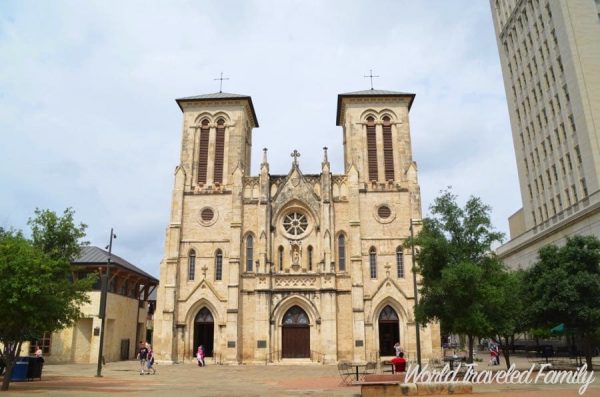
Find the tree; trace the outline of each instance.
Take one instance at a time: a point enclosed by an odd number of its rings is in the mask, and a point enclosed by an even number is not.
[[[80,253],[81,247],[89,243],[85,241],[81,241],[85,236],[85,230],[88,226],[82,223],[76,225],[74,219],[74,212],[72,208],[68,208],[64,210],[62,217],[47,209],[43,210],[36,208],[34,212],[35,217],[28,220],[28,224],[31,230],[33,244],[40,249],[51,258],[68,262],[69,264]]]
[[[456,202],[457,197],[448,190],[441,193],[430,208],[431,217],[424,219],[422,229],[414,239],[407,242],[408,246],[414,245],[420,247],[416,256],[417,263],[416,270],[422,275],[419,304],[415,308],[415,319],[424,325],[433,320],[439,320],[443,328],[466,335],[468,339],[469,362],[472,362],[473,343],[476,336],[489,335],[492,329],[492,323],[488,315],[490,296],[493,292],[493,283],[496,278],[496,274],[502,271],[502,266],[491,249],[493,243],[501,240],[503,234],[493,231],[489,215],[490,207],[483,204],[479,198],[471,197],[462,209]]]
[[[506,363],[506,367],[510,369],[510,355],[511,347],[514,342],[515,335],[527,329],[527,317],[525,313],[525,305],[524,301],[525,285],[523,281],[524,275],[523,271],[510,272],[505,270],[495,274],[495,280],[492,280],[493,287],[489,296],[487,317],[491,320],[491,332],[489,336],[493,337],[499,344]]]
[[[564,323],[565,327],[578,334],[583,343],[583,348],[588,370],[592,370],[592,353],[591,344],[595,333],[600,326],[600,240],[594,236],[576,236],[568,238],[565,246],[547,245],[539,250],[539,259],[527,272],[525,276],[525,282],[528,286],[528,315],[536,326],[548,329],[560,323]]]
[[[31,220],[33,239],[29,240],[20,232],[2,230],[0,234],[0,301],[0,342],[5,346],[0,356],[7,368],[0,391],[8,389],[14,364],[24,342],[33,339],[37,339],[45,333],[51,333],[73,324],[80,315],[79,305],[90,301],[86,293],[90,290],[94,280],[93,276],[80,280],[73,280],[71,261],[78,252],[75,248],[85,229],[85,225],[74,226],[72,219],[73,213],[69,208],[61,218],[48,211],[36,210],[36,217]]]

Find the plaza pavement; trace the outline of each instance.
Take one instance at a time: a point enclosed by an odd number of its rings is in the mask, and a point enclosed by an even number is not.
[[[158,374],[139,376],[138,361],[121,362],[109,363],[103,368],[103,378],[95,378],[96,365],[87,364],[45,365],[42,381],[13,382],[8,393],[0,392],[0,396],[48,396],[52,397],[73,396],[96,396],[119,395],[130,397],[142,396],[147,397],[233,396],[237,397],[264,396],[270,397],[281,396],[360,396],[360,386],[341,386],[337,368],[333,365],[306,364],[302,365],[209,365],[202,369],[190,361],[185,363],[172,365],[158,365]],[[485,397],[503,396],[516,397],[550,397],[577,396],[578,385],[475,385],[475,395]],[[596,380],[583,396],[600,397],[600,370]],[[527,369],[530,365],[525,358],[515,358],[517,368]],[[492,368],[485,363],[480,364],[482,369]]]

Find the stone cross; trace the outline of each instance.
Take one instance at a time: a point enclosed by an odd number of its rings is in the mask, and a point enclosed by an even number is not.
[[[301,155],[300,154],[297,150],[295,150],[291,153],[291,157],[293,157],[294,158],[293,163],[294,165],[298,165],[298,159]]]
[[[216,78],[213,80],[220,80],[220,88],[219,93],[222,93],[222,84],[223,80],[229,80],[229,78],[223,78],[223,72],[220,73],[220,78]]]
[[[372,73],[372,69],[370,69],[370,73],[369,75],[365,75],[362,77],[368,78],[366,77],[370,78],[371,86],[371,90],[373,90],[373,77],[378,78],[381,76],[377,75],[373,75]]]

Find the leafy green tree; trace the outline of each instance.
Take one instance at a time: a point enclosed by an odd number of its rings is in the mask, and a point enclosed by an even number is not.
[[[526,272],[525,282],[528,286],[528,315],[536,326],[549,329],[559,323],[564,323],[566,328],[578,334],[583,342],[583,349],[588,369],[592,371],[592,352],[591,345],[595,332],[600,326],[600,240],[594,236],[576,236],[568,238],[565,246],[547,245],[539,250],[539,258],[535,265]]]
[[[493,230],[489,214],[490,207],[482,203],[479,198],[471,197],[462,209],[456,202],[457,197],[449,191],[443,191],[430,208],[431,217],[424,219],[422,229],[414,239],[407,242],[408,246],[414,245],[419,247],[416,258],[418,263],[416,271],[422,275],[422,284],[419,291],[420,299],[415,311],[416,320],[424,325],[433,320],[439,320],[444,329],[466,335],[468,340],[469,362],[473,360],[473,345],[475,336],[489,335],[492,331],[492,324],[488,314],[490,297],[494,293],[493,288],[497,273],[502,272],[502,266],[491,249],[493,243],[501,240],[502,234]]]
[[[40,249],[51,258],[64,261],[70,262],[77,257],[81,250],[81,247],[89,243],[81,240],[86,236],[85,230],[88,226],[82,223],[76,225],[74,218],[74,212],[72,208],[65,209],[62,216],[58,216],[55,212],[45,209],[40,209],[36,208],[34,212],[35,217],[29,219],[28,224],[31,230],[33,244]]]
[[[516,334],[526,331],[528,323],[525,311],[525,301],[524,296],[526,292],[526,287],[523,281],[524,275],[523,271],[511,272],[504,270],[494,274],[496,280],[492,280],[492,287],[489,295],[487,316],[491,321],[491,336],[499,343],[500,349],[505,359],[506,367],[510,369],[510,352]]]
[[[7,368],[0,390],[8,390],[10,380],[16,357],[20,352],[23,342],[41,337],[45,332],[51,333],[72,325],[80,315],[80,305],[90,301],[86,293],[90,290],[95,278],[91,277],[84,280],[72,280],[72,272],[71,261],[78,252],[74,247],[78,244],[84,230],[84,225],[75,226],[72,220],[73,211],[67,210],[62,218],[48,211],[36,211],[36,217],[31,220],[33,240],[27,240],[20,231],[0,231],[0,310],[0,342],[3,346],[0,356]]]

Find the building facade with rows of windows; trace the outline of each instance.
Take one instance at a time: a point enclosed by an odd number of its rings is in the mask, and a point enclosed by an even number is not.
[[[562,243],[566,236],[577,234],[592,234],[600,237],[600,44],[600,0],[491,0],[491,4],[509,108],[523,207],[509,218],[511,241],[498,249],[499,256],[512,267],[528,267],[535,261],[540,247],[549,243]]]
[[[344,174],[332,175],[325,147],[320,174],[303,174],[299,153],[293,150],[289,172],[284,175],[270,175],[266,148],[258,175],[253,176],[250,170],[252,131],[258,124],[251,97],[243,95],[220,93],[177,99],[183,114],[183,126],[180,164],[176,167],[170,221],[166,231],[165,254],[161,266],[154,334],[155,352],[160,360],[178,362],[193,359],[198,345],[203,345],[208,356],[221,363],[259,363],[307,361],[331,363],[340,360],[374,360],[394,354],[394,344],[399,341],[409,358],[415,358],[414,296],[410,250],[403,245],[410,232],[411,220],[422,217],[416,165],[412,158],[409,122],[409,111],[415,95],[376,89],[338,95],[337,125],[342,127],[340,142],[344,149]],[[421,328],[421,347],[424,360],[440,354],[440,337],[438,323]]]

